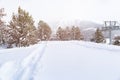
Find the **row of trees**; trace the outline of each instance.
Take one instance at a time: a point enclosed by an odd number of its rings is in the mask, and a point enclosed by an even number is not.
[[[60,27],[58,29],[56,33],[58,41],[59,40],[83,40],[83,36],[80,31],[79,27],[77,27],[73,26],[72,28],[68,27],[67,27],[64,29]]]
[[[32,16],[29,15],[29,13],[19,7],[18,9],[18,13],[16,14],[13,13],[12,18],[7,26],[4,21],[2,19],[3,16],[5,16],[4,14],[4,10],[2,9],[1,8],[0,15],[1,13],[0,18],[0,44],[2,45],[6,45],[7,47],[11,47],[15,46],[18,47],[25,46],[29,46],[30,44],[34,44],[41,40],[47,40],[49,39],[52,32],[48,24],[43,21],[39,21],[37,29],[34,25],[34,22]]]
[[[51,38],[52,31],[48,24],[47,23],[43,21],[39,21],[38,25],[36,28],[34,25],[34,21],[31,15],[29,15],[29,13],[19,7],[18,10],[17,14],[13,13],[12,18],[10,21],[8,25],[6,25],[6,23],[1,19],[5,16],[4,9],[0,9],[0,45],[8,47],[8,48],[12,47],[16,46],[14,47],[28,46],[32,44],[35,44],[40,41],[46,40],[50,40]],[[61,41],[68,40],[84,40],[84,36],[83,36],[79,27],[73,26],[71,27],[65,27],[67,28],[58,27],[57,31],[56,29],[56,34],[54,35],[57,35],[53,38],[56,40],[63,40]],[[95,35],[90,35],[94,37],[90,40],[97,43],[101,43],[105,42],[105,39],[103,35],[101,30],[99,29],[97,29],[94,34]],[[120,44],[120,42],[117,41],[120,39],[120,38],[116,38],[116,40],[114,44],[117,45],[115,44]]]

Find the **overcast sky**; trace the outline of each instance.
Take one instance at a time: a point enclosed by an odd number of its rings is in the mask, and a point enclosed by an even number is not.
[[[33,17],[35,21],[42,20],[43,20],[47,22],[63,20],[77,20],[75,19],[83,20],[92,21],[96,22],[101,23],[105,20],[115,20],[119,21],[120,19],[120,0],[0,0],[0,8],[5,8],[5,13],[6,11],[7,15],[6,19],[9,20],[11,16],[12,13],[17,11],[18,6],[19,6],[29,12]]]

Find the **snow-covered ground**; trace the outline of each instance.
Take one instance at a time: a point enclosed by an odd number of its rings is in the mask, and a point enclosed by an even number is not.
[[[39,44],[36,44],[36,45],[24,48],[17,48],[5,50],[0,50],[0,80],[120,80],[120,47],[116,46],[109,45],[103,44],[98,44],[89,42],[77,41],[50,41],[46,42],[43,42]]]

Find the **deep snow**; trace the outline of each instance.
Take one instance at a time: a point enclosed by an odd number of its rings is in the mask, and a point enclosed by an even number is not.
[[[120,47],[116,46],[109,45],[103,44],[98,44],[89,42],[77,41],[46,41],[48,42],[43,42],[39,44],[32,46],[24,48],[17,48],[5,50],[0,50],[0,80],[120,80]]]

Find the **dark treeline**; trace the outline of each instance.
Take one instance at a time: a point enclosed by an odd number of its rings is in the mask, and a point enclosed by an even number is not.
[[[1,46],[5,46],[6,48],[19,47],[32,45],[38,43],[39,41],[54,40],[59,40],[63,41],[72,40],[84,40],[84,36],[83,36],[79,27],[75,26],[62,28],[63,27],[58,27],[58,29],[56,31],[55,35],[51,35],[52,33],[52,31],[49,25],[45,22],[41,20],[39,21],[37,26],[34,25],[34,21],[35,22],[32,17],[28,12],[24,10],[19,7],[17,13],[13,13],[13,14],[9,23],[8,22],[8,26],[6,23],[3,19],[4,16],[6,16],[3,8],[1,9],[0,10],[0,44]],[[90,40],[95,42],[97,43],[101,43],[105,42],[105,39],[100,29],[97,29],[94,35],[90,35],[94,37]],[[116,44],[120,44],[119,41],[120,38],[118,37],[114,39],[117,40],[113,43],[116,45]]]

